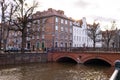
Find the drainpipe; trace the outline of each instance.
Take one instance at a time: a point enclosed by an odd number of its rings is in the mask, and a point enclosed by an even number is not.
[[[115,63],[115,70],[112,75],[110,79],[111,80],[116,80],[120,79],[120,60],[116,60]]]

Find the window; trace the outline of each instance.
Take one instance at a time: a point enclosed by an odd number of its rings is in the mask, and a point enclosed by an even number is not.
[[[10,36],[13,34],[10,32],[9,35]]]
[[[42,23],[45,23],[46,19],[42,19]]]
[[[58,22],[58,19],[57,16],[55,21]]]
[[[44,39],[44,35],[42,35],[42,39]]]
[[[70,26],[72,26],[72,22],[70,22]]]
[[[32,39],[34,39],[34,36],[32,36]]]
[[[45,29],[46,28],[42,27],[42,31],[45,31]]]
[[[42,44],[42,48],[46,47],[45,46],[43,41]]]
[[[40,48],[40,43],[38,42],[36,42],[36,47],[37,49]]]
[[[68,28],[66,27],[65,26],[65,31],[68,32]]]
[[[17,35],[17,33],[14,33],[15,38]]]
[[[40,31],[40,27],[38,27],[38,31]]]
[[[27,27],[31,27],[30,23],[29,25],[28,23]]]
[[[28,42],[27,45],[27,49],[30,49],[30,42]]]
[[[70,36],[70,40],[72,40],[72,36]]]
[[[35,30],[33,26],[32,30],[33,28],[33,32]]]
[[[61,27],[61,31],[63,31],[63,27]]]
[[[40,24],[40,20],[37,20],[37,23]]]
[[[30,38],[28,37],[25,38],[27,39],[25,40],[30,41]]]
[[[26,31],[28,32],[29,31],[28,27]]]
[[[74,40],[76,40],[76,37],[74,35]]]
[[[60,37],[62,39],[64,39],[64,34],[61,34]]]
[[[79,41],[81,41],[81,37],[79,35]]]
[[[65,24],[67,24],[67,20],[65,20]]]
[[[14,32],[12,32],[13,37],[14,36]]]
[[[55,47],[58,47],[58,43],[56,41],[55,43]]]
[[[65,39],[68,39],[68,36],[66,34]]]
[[[61,42],[61,47],[63,47],[63,42]]]
[[[37,36],[37,39],[39,39],[39,36]]]
[[[70,47],[72,47],[72,43],[70,43]]]
[[[70,33],[72,33],[72,28],[70,28]]]
[[[61,23],[65,22],[63,21],[65,20],[61,19]]]
[[[22,38],[18,38],[18,43],[19,45],[22,41]]]
[[[55,30],[58,30],[58,26],[55,26]]]
[[[58,33],[57,31],[55,35],[57,39],[58,37],[59,39]]]

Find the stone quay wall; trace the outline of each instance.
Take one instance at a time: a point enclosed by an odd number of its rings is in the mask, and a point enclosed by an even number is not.
[[[29,63],[42,62],[47,62],[48,61],[47,58],[47,53],[23,53],[25,54],[19,53],[13,53],[9,54],[0,54],[0,65],[13,64],[18,64]]]

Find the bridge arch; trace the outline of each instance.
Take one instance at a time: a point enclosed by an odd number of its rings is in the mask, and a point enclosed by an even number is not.
[[[68,56],[60,56],[58,57],[55,58],[56,63],[58,60],[58,62],[63,59],[66,59],[73,60],[73,62],[79,63],[78,59],[74,57]]]
[[[103,61],[110,65],[111,67],[113,63],[111,63],[113,62],[108,59],[103,57],[86,57],[88,58],[82,59],[83,64],[84,63],[88,62],[86,61],[94,60],[98,60]]]

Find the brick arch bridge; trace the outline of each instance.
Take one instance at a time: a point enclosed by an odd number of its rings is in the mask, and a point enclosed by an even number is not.
[[[114,66],[114,62],[117,60],[120,60],[120,53],[105,52],[56,52],[52,53],[48,53],[48,61],[56,61],[60,59],[65,57],[70,58],[77,62],[78,63],[84,63],[89,60],[94,59],[99,59],[104,61],[108,63],[112,66]]]

